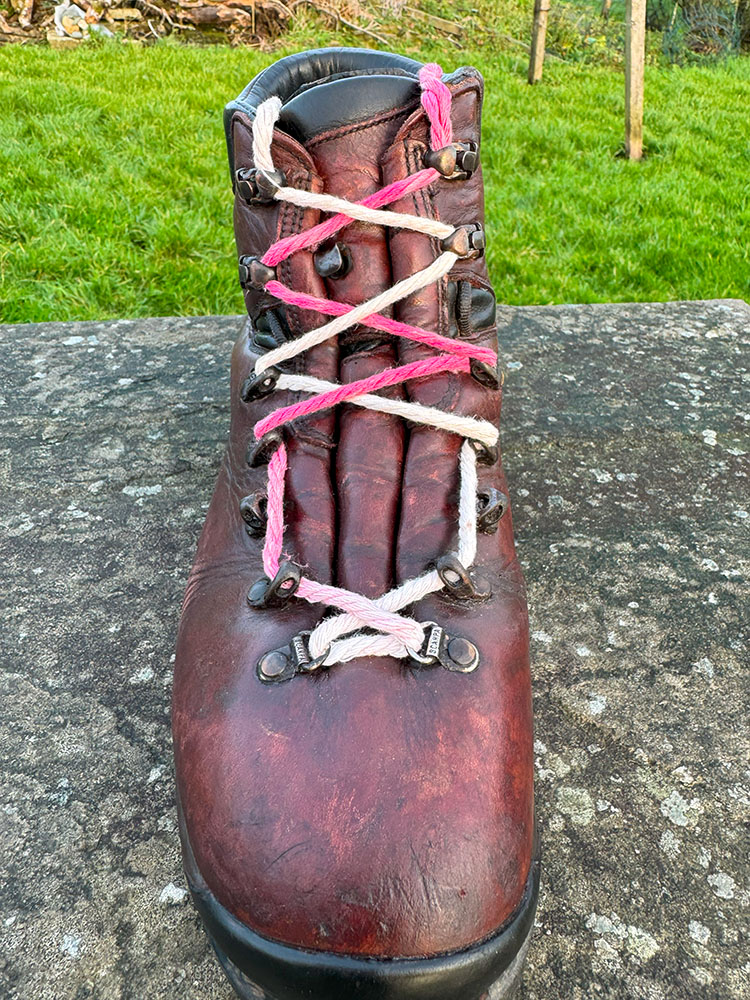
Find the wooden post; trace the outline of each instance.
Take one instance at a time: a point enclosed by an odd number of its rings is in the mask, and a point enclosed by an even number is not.
[[[644,69],[645,61],[646,0],[626,0],[625,74],[625,146],[626,156],[633,161],[642,159],[643,136]]]
[[[528,77],[528,84],[538,83],[542,77],[545,49],[548,14],[550,7],[550,0],[535,0],[531,50]]]

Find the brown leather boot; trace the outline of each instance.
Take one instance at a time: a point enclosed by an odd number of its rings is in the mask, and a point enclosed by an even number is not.
[[[532,725],[526,604],[496,440],[501,396],[495,365],[495,302],[485,265],[480,147],[481,76],[470,68],[440,79],[439,68],[387,53],[326,48],[285,58],[261,73],[225,111],[241,277],[249,319],[233,350],[231,438],[188,583],[176,652],[173,719],[181,834],[188,881],[212,942],[239,997],[269,1000],[496,1000],[509,996],[518,979],[533,922],[539,871],[534,839]],[[346,200],[351,217],[336,217],[331,195]]]

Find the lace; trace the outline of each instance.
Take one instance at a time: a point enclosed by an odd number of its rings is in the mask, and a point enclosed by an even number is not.
[[[260,356],[254,365],[257,376],[360,323],[434,348],[442,353],[342,385],[308,376],[280,373],[275,385],[278,389],[310,393],[310,398],[278,409],[254,425],[256,440],[294,420],[346,402],[452,432],[464,438],[459,457],[460,487],[456,557],[466,569],[474,563],[477,549],[477,457],[473,441],[491,448],[497,443],[498,430],[489,422],[375,394],[379,389],[444,372],[470,373],[472,360],[495,367],[498,357],[491,349],[456,341],[382,315],[381,311],[447,275],[460,256],[446,249],[433,263],[357,307],[297,292],[275,279],[265,282],[265,290],[285,304],[335,317],[323,325]],[[398,613],[446,585],[434,568],[375,599],[302,576],[294,596],[315,604],[321,603],[344,613],[323,619],[309,635],[309,653],[326,666],[366,656],[408,657],[422,646],[427,624]],[[273,96],[258,107],[253,127],[253,149],[255,164],[275,187],[274,199],[335,214],[310,230],[276,241],[260,260],[271,268],[297,252],[322,243],[354,220],[413,231],[443,240],[456,229],[439,221],[380,209],[409,194],[428,186],[442,175],[428,167],[389,185],[357,203],[322,193],[314,193],[276,184],[271,148],[274,128],[281,109],[281,101]],[[283,510],[288,455],[283,441],[269,459],[267,523],[263,552],[264,570],[271,579],[278,574],[284,546]],[[430,144],[435,151],[452,143],[451,96],[437,64],[426,64],[420,72],[421,101],[430,122]]]

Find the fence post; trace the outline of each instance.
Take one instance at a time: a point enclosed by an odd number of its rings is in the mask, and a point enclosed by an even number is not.
[[[632,160],[642,159],[643,139],[644,69],[645,61],[646,0],[626,0],[625,73],[625,155]]]
[[[535,0],[531,50],[528,77],[528,84],[538,83],[542,77],[545,49],[548,14],[550,7],[550,0]]]

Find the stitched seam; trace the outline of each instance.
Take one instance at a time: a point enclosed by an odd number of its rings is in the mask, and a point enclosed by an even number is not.
[[[375,125],[384,123],[401,116],[406,113],[404,108],[400,108],[374,117],[363,122],[333,130],[316,137],[306,143],[308,149],[316,146],[335,138],[339,138],[343,136],[367,129]]]

